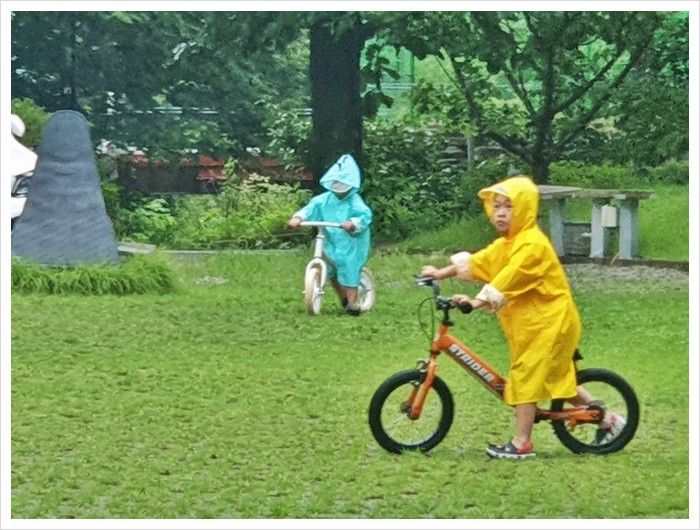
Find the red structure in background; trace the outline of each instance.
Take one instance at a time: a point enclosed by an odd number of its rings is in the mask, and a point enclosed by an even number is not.
[[[195,159],[183,159],[178,164],[160,160],[151,161],[145,155],[137,154],[122,158],[118,162],[118,173],[120,182],[124,185],[148,193],[217,193],[227,178],[224,168],[226,160],[214,158],[210,156],[201,156]],[[313,184],[313,175],[303,167],[289,168],[280,160],[265,156],[249,156],[240,160],[237,169],[238,178],[244,178],[255,173],[267,177],[274,183],[298,183],[303,187],[310,188]]]

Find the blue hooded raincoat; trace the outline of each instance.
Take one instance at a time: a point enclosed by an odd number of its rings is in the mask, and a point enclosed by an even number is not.
[[[371,244],[370,226],[372,221],[372,213],[359,194],[361,179],[360,169],[352,155],[344,154],[331,166],[321,178],[320,183],[328,191],[313,197],[309,203],[293,215],[307,221],[345,222],[349,220],[356,226],[352,234],[341,228],[324,228],[326,239],[324,252],[333,266],[329,268],[329,277],[337,277],[338,284],[348,287],[358,287],[360,279],[361,271],[369,256]],[[348,189],[346,194],[336,194],[335,190]]]

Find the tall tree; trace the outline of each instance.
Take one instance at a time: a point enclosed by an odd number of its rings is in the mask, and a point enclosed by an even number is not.
[[[339,13],[320,17],[313,21],[310,30],[310,53],[309,74],[311,86],[311,102],[313,127],[310,145],[311,158],[310,169],[317,176],[342,153],[350,153],[361,159],[362,151],[362,120],[360,55],[367,38],[372,34],[373,30],[360,14]]]
[[[480,135],[520,158],[532,168],[534,178],[539,182],[547,182],[549,163],[561,158],[572,144],[601,113],[627,77],[640,62],[651,42],[660,19],[658,14],[650,12],[441,12],[421,14],[420,22],[398,37],[419,55],[434,54],[443,64],[464,98],[466,113]]]

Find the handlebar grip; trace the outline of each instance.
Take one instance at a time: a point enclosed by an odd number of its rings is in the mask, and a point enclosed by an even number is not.
[[[463,302],[458,305],[459,310],[464,314],[468,314],[472,312],[474,309],[471,303],[467,302]]]
[[[416,284],[420,286],[431,286],[437,281],[434,277],[430,276],[420,276],[416,277]]]

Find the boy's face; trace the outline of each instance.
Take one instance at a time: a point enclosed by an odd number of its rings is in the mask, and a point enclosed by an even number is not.
[[[493,201],[493,212],[491,221],[501,235],[506,235],[510,228],[512,216],[512,204],[510,198],[498,194],[494,194]]]

